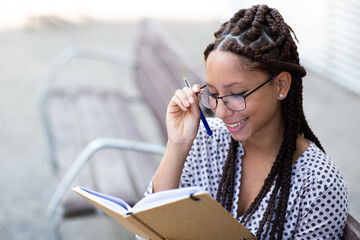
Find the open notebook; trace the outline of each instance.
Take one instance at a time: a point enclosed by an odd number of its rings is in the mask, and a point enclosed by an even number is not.
[[[172,239],[191,240],[195,239],[200,240],[212,240],[225,239],[229,240],[250,239],[255,239],[255,237],[216,201],[207,193],[197,187],[183,188],[164,191],[152,194],[145,197],[132,207],[122,200],[118,198],[104,194],[79,186],[73,188],[73,191],[79,194],[125,227],[130,231],[146,239],[159,240],[168,238]]]

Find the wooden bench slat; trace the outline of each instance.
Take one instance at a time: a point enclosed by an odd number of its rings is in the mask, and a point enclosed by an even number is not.
[[[56,156],[58,161],[61,165],[59,169],[58,175],[61,179],[70,167],[84,146],[73,103],[73,99],[69,93],[63,90],[58,90],[53,92],[49,101],[50,108],[49,109],[49,116],[53,130]],[[89,212],[89,210],[94,208],[89,203],[85,203],[81,198],[68,193],[64,197],[63,204],[65,211],[65,215],[72,213]],[[89,179],[90,171],[88,167],[84,167],[74,180],[74,184],[79,185],[89,184]],[[91,185],[89,186],[93,187],[95,186]]]
[[[143,92],[142,95],[147,103],[148,103],[151,110],[154,114],[156,119],[159,123],[161,130],[161,135],[162,133],[164,139],[166,139],[167,135],[166,130],[166,121],[165,117],[166,115],[166,111],[163,103],[154,98],[157,94],[153,91],[151,91],[153,85],[149,82],[144,82],[143,84],[139,85],[139,89]],[[144,73],[139,71],[138,73],[137,71],[137,77],[140,78],[146,77]]]
[[[166,126],[166,118],[165,120],[167,105],[173,94],[176,88],[170,84],[171,77],[165,74],[165,70],[155,68],[153,71],[138,70],[137,74],[138,78],[143,78],[142,82],[139,86],[141,89],[143,95],[149,105],[160,123],[161,123],[161,126]],[[151,61],[151,58],[144,50],[139,57],[140,57],[146,62]],[[150,81],[146,81],[150,78],[157,80]],[[166,132],[166,128],[162,130]]]
[[[360,239],[360,223],[356,220],[355,220],[351,214],[348,214],[345,228],[342,240],[356,240]]]
[[[179,46],[171,39],[155,24],[153,24],[149,21],[144,21],[141,28],[141,34],[136,53],[138,64],[135,73],[135,79],[139,88],[150,107],[155,114],[157,119],[161,124],[164,137],[166,138],[166,112],[167,106],[176,89],[185,87],[181,77],[186,76],[192,84],[198,83],[201,84],[205,81],[202,72]]]
[[[122,152],[116,149],[104,149],[101,151],[97,152],[91,161],[91,164],[94,169],[94,174],[97,181],[97,185],[98,191],[106,193],[120,198],[129,203],[134,203],[138,201],[138,196],[129,180],[129,172],[127,167],[124,162],[124,158],[128,156],[125,154],[121,154]]]
[[[154,54],[158,54],[157,52],[153,52],[145,48],[139,53],[139,58],[143,59],[139,64],[142,62],[148,66],[144,67],[138,70],[144,73],[142,81],[142,85],[147,83],[147,86],[151,88],[143,92],[149,92],[153,96],[148,100],[153,100],[148,104],[153,104],[154,99],[161,103],[161,108],[166,109],[167,104],[171,98],[174,92],[178,88],[184,88],[179,83],[175,84],[173,83],[178,82],[182,82],[182,76],[181,74],[173,76],[165,66],[160,65],[162,64],[159,59],[154,59],[153,56]]]
[[[78,149],[83,147],[83,143],[81,139],[81,133],[79,125],[77,123],[77,119],[73,103],[71,97],[68,93],[63,90],[58,90],[54,92],[49,100],[49,116],[53,130],[54,139],[57,153],[61,153],[65,149],[70,147],[75,147],[77,152]]]
[[[123,96],[121,92],[115,91],[105,91],[101,93],[101,97],[105,114],[107,116],[109,125],[112,131],[116,137],[126,137],[131,140],[142,140],[143,138],[142,134],[141,134],[135,121],[134,122],[135,117],[131,111],[129,106],[130,102],[126,98],[126,96]]]
[[[76,100],[76,105],[79,121],[82,127],[82,132],[85,142],[88,142],[95,138],[102,137],[113,137],[113,134],[110,129],[101,104],[100,99],[99,93],[93,90],[89,89],[82,90],[76,92],[74,97]]]
[[[124,158],[128,157],[117,150],[109,149],[104,149],[94,155],[92,159],[89,163],[92,169],[94,179],[101,179],[101,181],[97,181],[95,189],[121,198],[129,202],[134,202],[138,200],[137,196],[129,180],[129,173],[128,168],[124,163]],[[103,93],[89,90],[85,90],[77,92],[77,106],[83,128],[85,139],[88,142],[93,139],[101,137],[115,137],[113,130],[110,125],[111,117],[107,117],[106,110],[107,103],[103,97]],[[128,114],[127,113],[126,105],[120,105],[122,113]],[[126,124],[124,124],[123,128],[127,128]],[[131,122],[131,117],[127,120]],[[118,124],[126,123],[124,122],[119,122]],[[128,134],[126,137],[130,137]]]
[[[147,46],[151,46],[151,49],[157,53],[157,58],[162,60],[164,66],[172,66],[166,69],[174,76],[181,76],[186,75],[192,83],[202,83],[204,80],[204,73],[195,63],[189,56],[174,40],[175,39],[170,38],[158,24],[154,24],[150,21],[144,21],[142,25],[142,33],[143,35],[139,38],[143,41],[148,41]],[[175,77],[176,81],[172,83],[178,88],[183,86],[182,81],[178,81]]]
[[[134,115],[129,107],[131,105],[120,93],[116,92],[103,92],[104,104],[107,108],[108,115],[111,115],[110,119],[112,119],[118,123],[122,123],[120,125],[113,123],[113,128],[119,128],[114,132],[119,132],[121,137],[132,140],[143,140],[144,138],[138,128],[136,120],[136,116]],[[152,176],[153,176],[156,170],[157,166],[154,156],[147,154],[139,152],[129,151],[122,151],[129,170],[134,178],[136,186],[136,188],[140,193],[144,193]]]

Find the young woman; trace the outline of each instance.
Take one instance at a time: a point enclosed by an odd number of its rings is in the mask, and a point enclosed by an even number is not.
[[[215,33],[215,41],[209,44],[204,53],[206,64],[206,87],[195,86],[176,91],[168,106],[167,117],[168,140],[166,151],[150,186],[149,193],[180,187],[199,186],[205,190],[218,201],[259,239],[341,239],[347,215],[348,205],[347,191],[344,179],[332,161],[325,153],[319,141],[308,125],[304,115],[302,101],[302,78],[307,73],[300,64],[296,45],[291,35],[292,31],[276,9],[258,5],[248,9],[240,10]],[[217,118],[208,118],[213,135],[209,136],[200,124],[199,102],[213,111]]]

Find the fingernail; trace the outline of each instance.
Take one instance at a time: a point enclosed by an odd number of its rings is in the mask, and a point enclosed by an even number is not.
[[[189,98],[190,103],[194,103],[194,98],[192,97]]]
[[[189,100],[185,100],[185,106],[189,107],[188,106],[190,105],[188,101]]]

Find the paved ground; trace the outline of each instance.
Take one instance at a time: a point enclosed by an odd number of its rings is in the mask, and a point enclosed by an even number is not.
[[[0,239],[14,240],[27,239],[48,239],[46,228],[45,209],[59,179],[51,171],[47,153],[47,146],[41,126],[36,104],[36,92],[56,55],[67,45],[83,45],[131,55],[133,43],[137,33],[137,22],[102,23],[89,21],[80,26],[62,22],[52,23],[44,21],[33,22],[27,30],[9,30],[0,32],[0,162]],[[356,218],[360,220],[360,190],[359,185],[360,173],[360,98],[311,73],[305,79],[304,93],[306,113],[311,126],[322,142],[328,153],[332,157],[347,179],[350,196],[350,210]],[[132,235],[122,229],[120,225],[104,216],[67,221],[60,227],[64,239],[133,239]],[[219,24],[213,22],[209,23],[163,22],[162,24],[183,47],[187,49],[198,63],[202,65],[202,50],[209,41]],[[83,84],[79,79],[84,79],[91,84],[98,85],[99,81],[90,82],[97,76],[101,78],[101,84],[125,85],[131,91],[137,92],[129,81],[129,73],[105,67],[93,70],[96,63],[80,62],[71,65],[62,77],[64,85]],[[78,82],[66,81],[66,76],[78,76]],[[125,77],[121,82],[115,81],[119,73],[123,73]],[[78,69],[85,69],[84,73],[79,73]],[[88,75],[95,76],[90,80]]]

